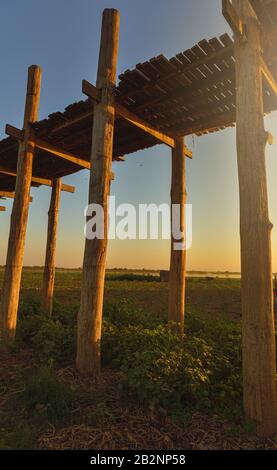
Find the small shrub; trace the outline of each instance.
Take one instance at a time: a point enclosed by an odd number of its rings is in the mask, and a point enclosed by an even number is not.
[[[154,317],[153,315],[147,314],[141,309],[135,308],[133,304],[127,299],[124,298],[116,303],[111,303],[104,306],[104,319],[112,324],[117,327],[121,328],[127,326],[133,326],[138,325],[144,326],[149,328],[157,326],[162,321],[159,319]]]
[[[66,323],[65,318],[65,312],[60,310],[55,312],[52,318],[40,312],[33,314],[26,314],[29,310],[26,305],[20,313],[16,340],[17,344],[27,343],[36,353],[36,357],[41,361],[46,362],[50,365],[57,363],[63,363],[67,361],[72,361],[75,354],[76,346],[76,324],[73,323],[73,308],[68,318]],[[58,318],[63,319],[63,323]]]
[[[37,331],[32,338],[32,345],[36,352],[37,356],[40,360],[49,364],[63,363],[72,361],[74,357],[76,349],[76,327],[73,328],[62,324],[61,322],[50,319],[45,319],[45,317]]]
[[[105,325],[103,341],[103,357],[105,361],[118,368],[123,372],[122,386],[141,401],[159,405],[168,409],[178,409],[182,406],[195,403],[203,386],[209,383],[209,373],[212,356],[211,348],[202,340],[194,337],[184,341],[180,337],[173,334],[165,327],[161,326],[155,329],[147,329],[140,327],[126,327],[119,330],[111,325]]]
[[[204,321],[199,317],[189,318],[185,336],[182,338],[171,333],[166,326],[151,327],[129,324],[125,321],[125,326],[121,325],[120,314],[115,322],[111,315],[108,320],[104,322],[104,329],[102,345],[102,355],[103,363],[122,370],[122,386],[130,395],[143,402],[164,407],[173,415],[182,416],[190,409],[197,409],[206,411],[215,410],[230,418],[240,419],[242,407],[241,342],[239,330],[236,325],[224,322]]]
[[[49,420],[52,422],[62,422],[67,419],[70,413],[73,398],[72,391],[63,384],[58,381],[53,371],[48,368],[44,367],[37,370],[32,374],[26,378],[24,391],[22,393],[20,399],[21,399],[20,403],[29,415],[37,418],[41,420]]]
[[[75,303],[71,304],[66,304],[66,305],[56,302],[54,302],[52,319],[60,321],[64,326],[75,327],[77,323],[77,315],[79,308],[79,304]]]
[[[31,298],[27,301],[23,302],[20,303],[19,308],[19,316],[20,318],[24,317],[28,317],[41,314],[40,313],[40,303],[38,299]]]

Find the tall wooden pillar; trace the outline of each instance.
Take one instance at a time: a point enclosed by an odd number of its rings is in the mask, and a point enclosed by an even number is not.
[[[173,205],[179,205],[179,220],[177,220],[177,227],[183,234],[182,238],[175,241],[173,233],[171,236],[171,256],[170,263],[169,286],[169,294],[168,321],[172,323],[173,332],[183,333],[184,327],[185,299],[186,264],[186,252],[184,248],[180,250],[180,245],[185,243],[185,215],[186,193],[186,158],[183,153],[184,143],[184,137],[176,139],[176,146],[172,151],[172,166],[171,189],[171,226],[173,226]]]
[[[247,32],[247,42],[241,42],[236,37],[235,54],[236,58],[237,104],[237,148],[240,200],[241,269],[242,275],[242,337],[244,405],[246,416],[257,423],[257,430],[261,435],[270,436],[277,432],[276,397],[276,367],[273,306],[272,266],[271,257],[271,235],[272,225],[269,220],[265,156],[266,134],[264,128],[263,94],[262,81],[260,70],[261,48],[259,25],[247,0],[235,0],[233,3],[246,26]]]
[[[1,300],[1,319],[6,339],[10,341],[14,340],[16,329],[17,315],[23,260],[29,206],[30,190],[32,174],[32,168],[35,145],[29,123],[37,121],[40,94],[41,76],[41,70],[38,66],[34,65],[28,68],[28,79],[24,120],[24,141],[20,143],[19,148],[15,194],[15,197],[12,211],[6,265]]]
[[[49,315],[52,315],[53,303],[53,299],[55,275],[56,246],[57,242],[58,216],[60,203],[61,185],[61,178],[53,180],[52,192],[48,217],[48,226],[47,241],[45,261],[43,280],[41,302],[41,309]]]
[[[102,322],[102,313],[107,245],[108,223],[108,210],[107,201],[110,191],[113,146],[114,118],[115,112],[113,92],[116,81],[116,70],[118,51],[119,21],[119,12],[113,9],[105,9],[103,15],[97,79],[97,86],[101,91],[101,101],[94,108],[94,119],[91,158],[92,168],[90,176],[89,193],[89,203],[98,203],[104,210],[104,220],[102,221],[104,230],[104,239],[96,238],[92,240],[86,239],[83,266],[83,272],[81,292],[81,303],[78,318],[77,349],[77,368],[82,374],[95,375],[100,372],[100,349]]]

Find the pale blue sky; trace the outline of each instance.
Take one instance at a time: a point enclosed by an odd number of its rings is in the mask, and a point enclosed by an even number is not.
[[[81,82],[84,78],[95,84],[102,10],[107,6],[120,9],[121,18],[118,74],[140,62],[162,53],[169,57],[192,46],[202,39],[217,36],[229,30],[221,12],[221,0],[112,0],[108,2],[99,0],[1,0],[0,31],[1,56],[0,119],[0,138],[4,137],[4,130],[6,122],[21,128],[24,103],[27,67],[34,63],[40,65],[43,70],[40,119],[84,97],[81,92]],[[187,178],[188,200],[193,206],[193,247],[188,254],[188,269],[239,270],[238,203],[238,192],[234,128],[217,134],[187,140],[194,153],[193,160],[187,162]],[[112,186],[112,192],[119,202],[155,202],[160,203],[169,201],[170,181],[170,149],[164,146],[157,147],[128,156],[125,163],[114,163],[116,178]],[[59,232],[57,265],[67,267],[81,266],[83,250],[83,211],[87,200],[88,182],[88,173],[83,171],[64,179],[68,183],[76,186],[76,195],[62,193]],[[108,266],[166,268],[169,261],[169,241],[112,241],[109,248]],[[31,204],[25,256],[25,265],[43,265],[50,188],[31,189],[35,201]],[[273,251],[274,269],[277,270],[277,207],[275,203],[277,194],[276,181],[277,171],[276,146],[267,149],[267,162],[269,183],[271,220],[276,227],[273,231]],[[11,202],[7,202],[7,212],[0,215],[0,265],[5,262]],[[277,115],[267,118],[266,128],[277,136]]]

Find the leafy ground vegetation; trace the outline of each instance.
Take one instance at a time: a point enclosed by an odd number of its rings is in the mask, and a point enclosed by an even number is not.
[[[242,410],[241,346],[240,317],[240,285],[238,280],[194,278],[188,280],[187,293],[187,312],[184,338],[179,338],[171,333],[166,322],[167,304],[167,284],[158,282],[156,276],[109,273],[107,277],[105,296],[102,355],[103,368],[101,376],[96,380],[80,378],[74,367],[76,344],[76,321],[80,291],[81,271],[57,270],[54,312],[52,318],[47,317],[39,310],[39,290],[42,274],[40,269],[24,270],[17,336],[14,346],[8,351],[1,347],[0,375],[0,449],[7,449],[250,449],[277,448],[276,441],[255,438],[253,423],[244,421]]]

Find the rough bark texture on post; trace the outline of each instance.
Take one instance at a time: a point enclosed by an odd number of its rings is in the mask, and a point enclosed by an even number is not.
[[[171,189],[171,228],[177,224],[173,222],[173,209],[172,205],[179,205],[180,211],[180,216],[176,228],[183,234],[181,238],[175,241],[174,234],[171,234],[171,254],[169,280],[169,294],[168,321],[172,323],[173,331],[182,334],[184,330],[185,296],[186,266],[186,253],[185,249],[176,249],[175,243],[185,243],[185,215],[186,193],[186,158],[183,153],[184,141],[183,137],[176,139],[176,148],[172,150],[172,166]]]
[[[114,122],[115,113],[113,92],[116,81],[116,70],[118,50],[119,22],[119,12],[112,9],[106,9],[103,14],[101,40],[98,68],[97,87],[102,91],[100,103],[95,105],[94,112],[94,123],[93,127],[91,160],[92,166],[89,189],[89,203],[95,203],[101,205],[104,211],[103,227],[104,231],[104,238],[90,240],[86,239],[83,266],[83,272],[81,292],[81,303],[78,318],[77,347],[77,358],[76,365],[80,373],[87,375],[97,375],[100,370],[100,351],[104,284],[107,246],[108,220],[108,198],[110,191],[112,161]]]
[[[20,143],[18,157],[15,196],[11,217],[7,256],[1,300],[1,320],[5,337],[9,341],[13,341],[16,332],[17,314],[22,270],[26,231],[29,207],[30,189],[31,184],[34,149],[35,148],[29,123],[37,121],[40,94],[41,74],[41,70],[38,66],[34,65],[28,68],[28,79],[24,119],[24,141]]]
[[[58,219],[60,201],[61,187],[62,185],[60,178],[53,180],[52,192],[48,217],[48,226],[47,241],[45,261],[43,280],[41,300],[41,309],[49,315],[52,315],[53,303],[53,299],[55,276],[56,245],[57,243]]]
[[[264,128],[263,95],[260,67],[261,47],[259,27],[254,14],[245,0],[237,0],[233,3],[247,27],[247,42],[241,44],[237,38],[235,47],[236,61],[237,101],[237,147],[240,199],[241,268],[242,276],[242,341],[243,363],[243,383],[244,405],[246,417],[256,422],[258,433],[264,436],[270,436],[277,432],[276,409],[276,369],[273,300],[271,249],[271,235],[272,225],[269,220],[265,155],[266,136]]]

